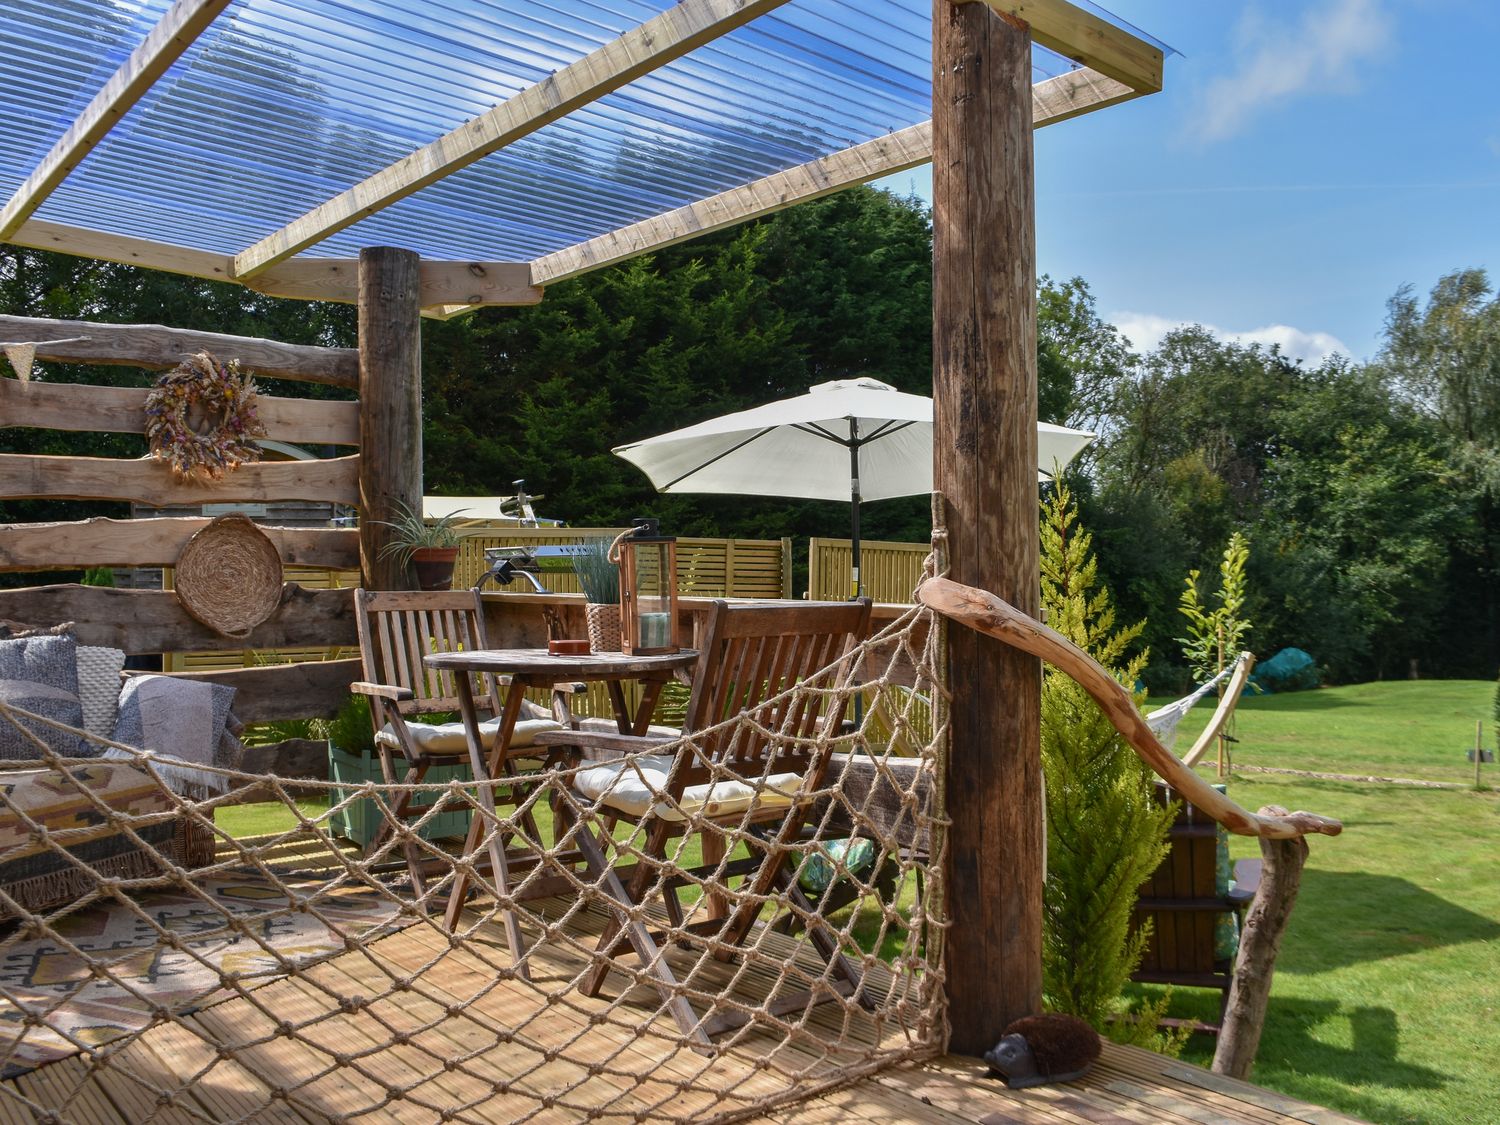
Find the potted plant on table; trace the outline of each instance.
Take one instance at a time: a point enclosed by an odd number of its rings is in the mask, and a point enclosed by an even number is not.
[[[602,537],[582,540],[572,555],[573,567],[586,600],[585,615],[591,651],[596,653],[621,651],[621,625],[619,567],[610,557],[611,539]]]
[[[419,588],[424,591],[450,590],[457,556],[460,548],[457,519],[462,510],[453,512],[430,522],[398,499],[396,519],[388,521],[375,521],[393,530],[393,538],[381,551],[382,557],[395,557],[403,567],[409,564],[414,568]]]

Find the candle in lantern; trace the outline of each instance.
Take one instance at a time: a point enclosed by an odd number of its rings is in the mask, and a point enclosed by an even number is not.
[[[641,647],[647,649],[664,648],[670,645],[670,614],[663,612],[650,612],[640,614]]]

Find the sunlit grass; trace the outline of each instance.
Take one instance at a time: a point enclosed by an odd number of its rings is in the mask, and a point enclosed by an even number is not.
[[[1252,811],[1268,803],[1335,816],[1346,823],[1341,837],[1311,837],[1311,855],[1279,960],[1253,1081],[1375,1122],[1500,1123],[1500,1089],[1495,1078],[1500,1049],[1500,793],[1322,781],[1245,773],[1231,781],[1230,796]],[[1236,762],[1340,773],[1414,777],[1463,783],[1473,780],[1462,750],[1473,742],[1474,720],[1488,717],[1495,685],[1478,681],[1416,682],[1359,685],[1248,701],[1238,720]],[[1179,988],[1172,1001],[1177,1013],[1214,1014],[1217,993]],[[1213,1041],[1196,1036],[1185,1058],[1207,1064]],[[1233,836],[1230,849],[1235,858],[1259,854],[1256,841]]]

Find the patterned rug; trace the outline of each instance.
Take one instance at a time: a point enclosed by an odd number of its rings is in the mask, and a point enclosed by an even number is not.
[[[288,894],[273,881],[254,870],[198,880],[208,902],[184,892],[150,892],[137,897],[143,912],[165,932],[175,935],[183,948],[174,950],[146,921],[120,904],[93,906],[52,924],[59,933],[98,962],[107,963],[112,979],[93,976],[85,960],[50,939],[17,940],[20,936],[0,929],[0,1076],[8,1077],[138,1031],[153,1024],[153,1005],[182,1015],[228,996],[218,972],[235,972],[245,987],[253,989],[287,974],[269,949],[297,965],[345,951],[345,935],[370,939],[400,930],[408,920],[397,920],[397,906],[370,889],[342,889],[318,895],[313,905],[329,924],[303,911],[288,911]],[[316,888],[313,882],[295,886],[291,873],[276,873],[305,896]],[[225,932],[230,919],[245,932]],[[42,1022],[26,1027],[28,1014]]]

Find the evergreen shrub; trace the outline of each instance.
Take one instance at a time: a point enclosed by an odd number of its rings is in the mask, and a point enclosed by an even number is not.
[[[1155,802],[1153,776],[1089,695],[1065,673],[1049,667],[1044,674],[1041,713],[1041,755],[1046,786],[1047,876],[1044,889],[1043,996],[1049,1009],[1078,1016],[1110,1037],[1170,1051],[1182,1042],[1156,1030],[1165,1002],[1128,1015],[1122,1010],[1121,993],[1141,958],[1149,930],[1131,931],[1131,914],[1139,889],[1165,857],[1167,833],[1176,812]],[[1088,653],[1125,686],[1133,689],[1145,665],[1146,653],[1128,654],[1144,625],[1117,627],[1111,594],[1099,581],[1090,536],[1079,526],[1072,496],[1064,486],[1043,503],[1041,542],[1042,602],[1048,612],[1048,624]]]

